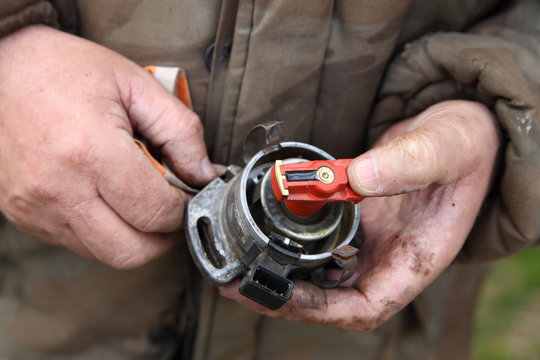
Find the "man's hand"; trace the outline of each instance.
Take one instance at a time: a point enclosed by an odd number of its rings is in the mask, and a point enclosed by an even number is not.
[[[474,222],[490,186],[500,141],[495,121],[489,111],[481,105],[464,101],[448,101],[431,107],[415,118],[404,121],[390,128],[373,149],[355,159],[348,168],[348,175],[352,188],[360,194],[369,197],[361,203],[362,222],[366,240],[359,253],[359,266],[354,276],[340,288],[323,290],[307,282],[296,281],[292,299],[279,311],[270,311],[238,294],[236,282],[221,288],[221,293],[261,313],[291,320],[323,324],[361,331],[371,331],[408,304],[450,264],[462,246]]]
[[[85,40],[42,26],[31,26],[0,40],[0,209],[10,221],[26,232],[49,243],[65,246],[86,257],[94,257],[116,268],[130,268],[142,265],[165,252],[171,245],[182,223],[186,194],[170,186],[134,143],[133,134],[135,130],[153,145],[160,148],[167,163],[186,182],[200,186],[212,179],[215,173],[207,156],[202,134],[202,127],[197,116],[166,91],[144,70],[118,54]]]

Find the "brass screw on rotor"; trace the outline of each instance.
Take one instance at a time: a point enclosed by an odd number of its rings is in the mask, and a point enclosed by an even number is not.
[[[323,166],[324,167],[320,167],[317,171],[317,176],[318,180],[326,184],[329,184],[333,182],[335,177],[334,173],[329,167]]]

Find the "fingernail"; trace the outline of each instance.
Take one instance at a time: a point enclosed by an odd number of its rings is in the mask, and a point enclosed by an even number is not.
[[[373,192],[379,189],[380,184],[378,172],[375,162],[372,157],[368,157],[361,160],[355,164],[355,177],[359,186],[364,190],[368,192]]]
[[[201,161],[200,165],[204,176],[209,178],[213,178],[217,176],[216,171],[209,159],[210,158],[206,157]]]

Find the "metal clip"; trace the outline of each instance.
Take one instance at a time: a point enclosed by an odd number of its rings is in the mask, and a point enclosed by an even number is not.
[[[246,135],[243,146],[243,160],[246,165],[252,157],[259,151],[270,145],[283,141],[285,137],[285,123],[278,121],[269,121],[255,126],[250,129]]]
[[[329,279],[324,268],[322,268],[313,273],[313,282],[318,286],[322,288],[333,288],[347,280],[353,275],[357,268],[358,263],[357,254],[359,249],[350,245],[344,245],[332,251],[332,257],[341,270],[341,276],[337,279]]]

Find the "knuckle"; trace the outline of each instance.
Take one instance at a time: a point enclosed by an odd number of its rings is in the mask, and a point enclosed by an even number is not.
[[[453,141],[453,145],[457,144],[459,146],[460,152],[467,154],[471,153],[475,147],[476,144],[473,140],[471,136],[471,132],[466,123],[462,122],[450,122],[447,125],[447,131]]]
[[[10,223],[26,234],[45,242],[54,245],[58,245],[62,243],[62,236],[64,231],[62,219],[51,218],[47,212],[43,211],[42,207],[34,201],[30,200],[25,196],[15,195],[8,199],[7,206],[2,208],[2,213]]]
[[[203,128],[202,124],[198,115],[188,109],[187,111],[183,111],[182,117],[182,121],[183,125],[181,130],[183,137],[188,138],[201,136],[203,133]]]
[[[23,196],[24,198],[36,200],[32,203],[43,201],[54,201],[59,197],[60,193],[57,186],[53,183],[41,178],[42,177],[37,177],[27,183],[26,188],[26,196]]]
[[[8,198],[5,205],[2,209],[2,213],[11,223],[20,228],[28,225],[27,222],[29,215],[33,213],[33,208],[27,200],[17,195]]]
[[[49,203],[57,201],[61,195],[60,187],[56,185],[54,181],[45,175],[36,172],[33,175],[26,178],[23,183],[18,185],[16,189],[13,189],[7,200],[8,206],[16,211],[23,213],[33,212],[37,208],[42,207],[45,203]]]
[[[90,138],[86,136],[75,136],[64,139],[66,140],[56,148],[53,155],[59,163],[65,166],[79,168],[87,164],[92,161],[91,156],[94,147]]]
[[[406,134],[397,140],[396,143],[401,160],[405,166],[406,171],[409,173],[409,176],[420,181],[425,179],[437,166],[437,159],[435,150],[430,137],[422,131],[418,130],[413,133]]]
[[[171,141],[180,141],[198,136],[202,137],[203,131],[203,126],[197,114],[190,110],[184,107],[177,101],[171,101],[164,105],[155,119],[156,120],[147,125],[145,130],[152,134],[151,136],[160,146]]]
[[[21,213],[29,213],[34,207],[28,196],[24,194],[16,192],[18,193],[11,194],[7,199],[6,204],[6,208],[4,211],[8,217],[17,218],[16,214]]]

